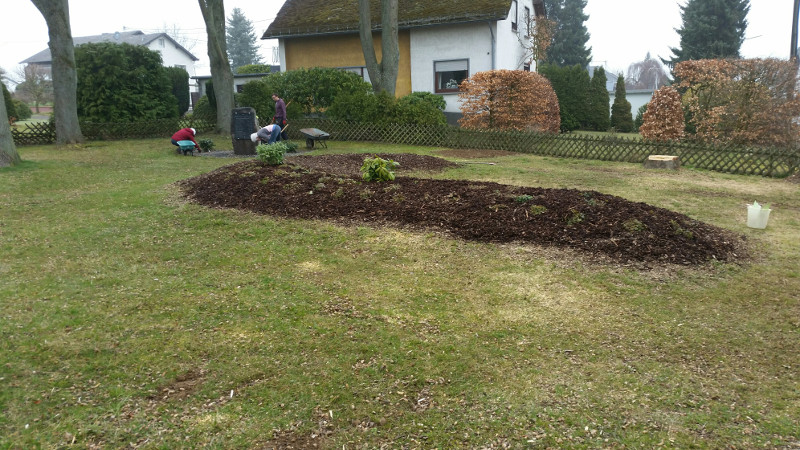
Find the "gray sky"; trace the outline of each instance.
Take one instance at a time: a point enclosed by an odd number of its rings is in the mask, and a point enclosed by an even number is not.
[[[669,48],[678,46],[679,42],[675,29],[681,26],[679,5],[686,0],[588,0],[585,11],[589,16],[586,26],[591,36],[588,45],[592,47],[593,64],[603,64],[607,70],[615,73],[626,70],[629,64],[643,60],[648,51],[654,57],[670,58]],[[206,47],[205,26],[196,0],[139,0],[132,2],[89,0],[69,0],[72,32],[74,36],[85,36],[122,31],[126,29],[153,32],[176,28],[194,44],[189,50],[200,60],[196,66],[198,76],[210,74]],[[48,40],[46,23],[32,2],[23,0],[5,0],[14,3],[13,13],[8,5],[0,18],[0,67],[13,74],[21,61],[46,48]],[[790,47],[792,0],[751,0],[751,8],[745,42],[741,50],[743,57],[776,57],[787,60]],[[226,0],[225,5],[227,18],[234,7],[240,8],[252,23],[259,38],[273,20],[284,0]],[[272,62],[271,46],[277,46],[277,41],[261,41],[261,55],[265,62]]]

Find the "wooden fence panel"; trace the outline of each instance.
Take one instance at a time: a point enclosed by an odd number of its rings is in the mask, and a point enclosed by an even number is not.
[[[501,150],[545,156],[636,163],[642,163],[652,154],[678,155],[683,166],[728,173],[777,177],[787,177],[800,167],[800,148],[741,147],[733,145],[713,146],[696,142],[653,142],[616,135],[608,136],[557,135],[540,133],[496,130],[472,130],[446,125],[380,124],[351,123],[317,118],[293,119],[287,131],[291,139],[305,139],[300,130],[304,128],[317,128],[329,133],[331,140],[384,142],[397,144],[465,149]],[[97,123],[80,123],[86,140],[111,140],[115,139],[168,137],[178,129],[191,126],[201,131],[214,130],[214,121],[190,118],[165,120],[131,124]],[[55,143],[55,130],[52,123],[33,123],[24,130],[12,129],[12,135],[16,145],[41,145]]]

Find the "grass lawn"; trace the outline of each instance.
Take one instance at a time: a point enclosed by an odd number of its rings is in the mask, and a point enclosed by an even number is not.
[[[320,448],[723,447],[800,447],[800,185],[781,180],[682,169],[678,172],[644,170],[639,165],[515,155],[481,160],[433,176],[523,185],[594,190],[666,208],[749,236],[756,258],[746,264],[659,268],[648,272],[594,265],[550,249],[466,242],[435,234],[274,218],[227,210],[213,210],[182,202],[171,183],[235,162],[231,159],[179,156],[166,139],[91,143],[62,149],[51,146],[18,148],[23,165],[0,170],[0,439],[0,448],[104,447]],[[438,156],[439,149],[366,143],[329,142],[330,152],[410,152]],[[746,203],[771,203],[773,211],[765,231],[746,228]],[[226,147],[227,137],[218,136],[216,148]]]

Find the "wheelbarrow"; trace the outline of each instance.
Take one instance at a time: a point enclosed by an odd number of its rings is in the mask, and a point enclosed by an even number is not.
[[[304,128],[299,130],[303,135],[306,139],[306,147],[309,149],[314,149],[315,142],[319,142],[322,147],[327,149],[327,145],[325,141],[330,137],[330,134],[316,128]]]
[[[183,155],[191,154],[192,156],[195,148],[195,143],[190,140],[182,140],[177,142],[178,146],[178,151],[183,153]]]

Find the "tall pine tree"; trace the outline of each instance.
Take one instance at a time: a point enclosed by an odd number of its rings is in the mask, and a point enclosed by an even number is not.
[[[606,131],[610,128],[609,109],[609,93],[606,86],[607,80],[606,74],[603,67],[596,67],[593,73],[589,87],[589,110],[587,114],[587,128],[597,131]]]
[[[749,0],[688,0],[687,4],[680,6],[683,24],[677,31],[680,37],[680,48],[671,48],[673,56],[670,60],[661,60],[671,68],[680,61],[703,59],[739,58],[739,51],[744,39],[747,22],[746,17],[750,8]]]
[[[611,114],[610,123],[612,128],[619,132],[629,132],[633,131],[633,125],[632,108],[630,103],[626,98],[625,80],[623,75],[619,73],[615,87],[615,98],[611,108]]]
[[[583,13],[588,0],[546,0],[545,3],[549,18],[557,23],[553,35],[552,44],[547,48],[546,62],[563,67],[577,65],[583,68],[587,67],[591,61],[591,47],[587,48],[586,45],[590,37],[585,23],[589,16]]]
[[[252,23],[247,19],[239,8],[234,8],[227,22],[226,33],[228,56],[233,72],[239,67],[252,64],[261,64],[262,60],[258,52],[257,38]]]

